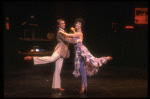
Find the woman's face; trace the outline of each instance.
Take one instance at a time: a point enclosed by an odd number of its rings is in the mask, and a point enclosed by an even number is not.
[[[76,29],[80,29],[81,27],[81,22],[77,22],[75,26]]]

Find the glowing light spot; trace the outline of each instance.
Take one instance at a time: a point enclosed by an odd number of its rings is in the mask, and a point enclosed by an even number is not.
[[[125,26],[126,29],[133,29],[135,27],[131,26]]]
[[[39,52],[39,49],[36,49],[36,52]]]
[[[34,52],[33,48],[32,50],[31,48],[31,52]]]

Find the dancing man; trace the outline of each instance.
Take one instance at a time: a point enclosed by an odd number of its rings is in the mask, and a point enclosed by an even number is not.
[[[56,37],[58,42],[57,46],[56,46],[52,55],[50,56],[45,56],[41,57],[35,56],[37,57],[31,56],[27,56],[23,59],[27,60],[31,60],[33,57],[34,65],[43,64],[45,64],[53,62],[55,62],[55,69],[53,77],[52,88],[52,89],[62,91],[66,90],[62,88],[61,87],[61,82],[60,75],[63,62],[64,58],[69,58],[70,54],[70,50],[69,52],[68,47],[69,43],[77,44],[78,42],[82,42],[82,40],[80,39],[76,40],[72,38],[67,38],[63,36],[61,32],[66,33],[64,30],[65,28],[65,21],[62,19],[58,19],[57,22],[57,24],[59,28],[57,33],[57,37]]]

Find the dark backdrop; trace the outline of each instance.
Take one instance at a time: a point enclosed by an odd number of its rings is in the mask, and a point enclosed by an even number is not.
[[[147,25],[135,25],[134,22],[134,15],[135,7],[148,7],[148,2],[144,1],[138,2],[99,2],[101,1],[93,2],[88,1],[84,2],[57,2],[3,2],[3,15],[4,29],[5,27],[5,18],[9,16],[10,22],[10,30],[8,31],[4,30],[3,34],[4,40],[4,63],[15,63],[14,61],[19,58],[15,59],[17,52],[19,44],[19,38],[23,36],[22,26],[21,24],[28,19],[33,13],[37,22],[41,28],[48,27],[50,31],[54,31],[54,27],[58,18],[62,18],[66,20],[66,31],[70,33],[70,28],[73,24],[74,20],[79,17],[85,19],[84,34],[84,39],[83,43],[95,57],[99,57],[109,55],[110,55],[115,59],[111,62],[116,66],[128,66],[128,64],[134,64],[134,66],[144,66],[147,64],[148,56],[148,30]],[[70,61],[73,65],[74,53],[74,49],[73,45],[70,45],[71,54],[70,58],[65,61],[66,62]],[[134,29],[128,29],[130,30],[124,29],[125,25],[134,25],[134,27]],[[114,28],[112,28],[112,23],[117,23],[116,28],[116,32],[114,32]]]

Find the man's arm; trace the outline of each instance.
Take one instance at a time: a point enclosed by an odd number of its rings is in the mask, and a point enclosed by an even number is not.
[[[78,42],[82,42],[82,41],[78,39],[79,40],[77,40],[73,38],[66,38],[60,33],[56,34],[58,35],[61,40],[62,38],[62,40],[67,42],[70,43],[77,44]]]
[[[84,35],[80,33],[73,34],[69,34],[63,31],[59,32],[65,35],[65,36],[72,37],[79,37]]]

